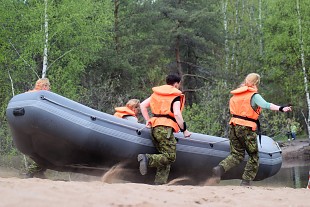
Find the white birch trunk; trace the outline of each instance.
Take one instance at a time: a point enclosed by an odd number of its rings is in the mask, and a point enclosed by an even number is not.
[[[236,51],[236,47],[238,40],[237,41],[238,34],[239,24],[238,19],[239,11],[238,6],[239,8],[239,0],[237,0],[236,4],[235,5],[235,17],[234,34],[234,43],[232,48],[231,63],[231,67],[233,70],[233,64],[235,64],[235,74],[238,75],[237,68],[238,62],[237,64],[237,59],[235,58],[236,54],[235,55]]]
[[[12,95],[13,96],[15,96],[14,84],[11,76],[9,71],[8,70],[8,75],[11,83]]]
[[[48,57],[47,55],[48,51],[48,17],[47,12],[48,0],[45,0],[45,5],[44,20],[44,24],[45,40],[44,46],[43,59],[43,63],[42,74],[42,78],[45,78],[46,76],[47,71]]]
[[[228,37],[228,30],[227,13],[227,0],[223,0],[222,8],[223,14],[224,31],[225,33],[225,43],[224,41],[225,48],[225,68],[227,72],[228,70],[229,58],[229,54]]]
[[[304,81],[306,97],[308,108],[308,116],[306,126],[307,124],[308,135],[309,141],[310,143],[310,107],[310,103],[308,87],[308,80],[305,65],[304,51],[304,47],[302,31],[301,19],[300,10],[299,0],[296,0],[298,22],[299,32],[299,39],[301,56],[302,68],[304,76]]]
[[[260,56],[263,56],[263,37],[262,22],[262,0],[259,0],[259,26],[260,40],[259,39],[260,45]]]

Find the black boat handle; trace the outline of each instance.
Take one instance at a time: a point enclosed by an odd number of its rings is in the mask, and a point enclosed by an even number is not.
[[[17,108],[13,109],[13,115],[16,116],[23,116],[25,113],[25,109],[23,108]]]

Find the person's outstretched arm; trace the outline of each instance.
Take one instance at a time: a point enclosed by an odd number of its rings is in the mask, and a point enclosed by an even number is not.
[[[279,106],[272,103],[270,103],[270,109],[274,111],[278,111],[287,112],[292,110],[291,106]]]
[[[263,99],[261,95],[257,94],[256,93],[253,97],[253,100],[255,104],[264,109],[269,109],[274,111],[278,111],[287,112],[292,110],[291,106],[279,106],[275,104],[271,103],[268,102]]]

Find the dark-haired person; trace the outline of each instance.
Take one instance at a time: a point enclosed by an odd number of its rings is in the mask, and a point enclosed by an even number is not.
[[[260,81],[260,76],[256,73],[249,73],[240,87],[232,91],[231,90],[232,96],[229,103],[230,112],[232,116],[229,123],[230,125],[229,131],[230,147],[230,155],[213,168],[213,177],[219,182],[221,177],[223,174],[239,164],[243,161],[245,155],[245,151],[248,153],[249,157],[242,176],[241,186],[249,186],[251,181],[254,179],[257,173],[259,165],[259,159],[257,137],[256,131],[257,127],[258,119],[262,109],[269,109],[275,111],[287,112],[292,110],[290,106],[279,106],[265,101],[258,93],[258,88]]]
[[[189,137],[192,134],[186,129],[186,125],[182,116],[182,111],[184,107],[185,95],[179,90],[181,77],[175,74],[171,74],[166,77],[166,85],[151,88],[154,93],[140,104],[141,113],[146,121],[147,126],[151,126],[152,141],[158,152],[158,154],[138,154],[138,160],[140,164],[139,170],[141,174],[145,176],[148,167],[152,167],[157,168],[154,184],[158,185],[167,183],[168,178],[170,171],[170,166],[176,159],[176,146],[177,142],[173,133],[181,131],[185,137]],[[153,115],[152,118],[149,117],[148,108],[150,108]]]

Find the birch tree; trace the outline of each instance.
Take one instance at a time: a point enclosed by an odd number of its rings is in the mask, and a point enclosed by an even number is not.
[[[298,0],[296,0],[296,6],[298,22],[299,39],[300,51],[301,66],[302,68],[304,79],[305,92],[306,96],[306,100],[308,108],[308,118],[306,119],[306,123],[308,134],[309,142],[310,144],[310,99],[308,87],[308,78],[305,63],[305,55],[304,46],[303,33],[301,17],[300,10],[300,1]]]
[[[229,63],[229,54],[228,37],[228,29],[227,12],[227,0],[223,0],[222,3],[223,20],[224,29],[225,39],[224,45],[225,49],[225,70],[228,71]]]
[[[44,0],[44,35],[45,33],[44,38],[45,38],[44,43],[43,61],[42,74],[42,78],[44,78],[46,77],[48,62],[48,15],[47,11],[48,5],[48,0]]]

